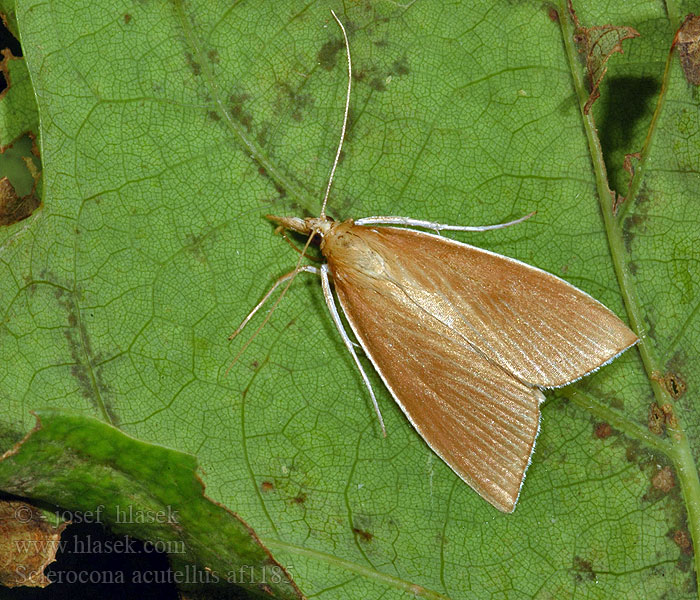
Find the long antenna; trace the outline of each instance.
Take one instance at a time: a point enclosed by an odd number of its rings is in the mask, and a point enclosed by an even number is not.
[[[346,100],[343,122],[340,139],[336,155],[334,160],[326,190],[321,209],[320,218],[325,220],[325,211],[336,168],[338,164],[345,136],[348,117],[351,92],[352,68],[349,44],[345,28],[332,9],[331,14],[341,29],[343,36],[346,50],[348,66],[348,82]]]

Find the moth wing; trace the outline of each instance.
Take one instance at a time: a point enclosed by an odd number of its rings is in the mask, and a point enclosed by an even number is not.
[[[638,341],[636,335],[609,309],[586,293],[554,275],[511,258],[428,233],[389,227],[373,229],[355,226],[352,231],[358,232],[375,251],[387,258],[387,273],[397,284],[413,291],[413,301],[453,327],[482,356],[504,368],[525,383],[547,388],[566,385],[598,369]]]
[[[427,317],[422,309],[403,295],[388,281],[361,281],[337,268],[333,273],[336,292],[347,319],[364,350],[394,398],[419,434],[450,468],[485,499],[501,511],[513,512],[539,429],[539,403],[545,399],[540,390],[525,385],[503,369],[482,357],[452,329],[435,319]]]

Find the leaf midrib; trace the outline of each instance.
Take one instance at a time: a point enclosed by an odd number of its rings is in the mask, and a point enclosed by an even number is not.
[[[578,52],[574,46],[573,33],[566,0],[559,0],[559,14],[563,40],[587,138],[595,177],[599,203],[615,273],[631,325],[642,341],[637,345],[648,381],[657,403],[673,407],[671,399],[653,374],[665,371],[648,338],[644,334],[645,312],[637,292],[635,281],[628,268],[628,258],[622,237],[621,218],[623,214],[613,215],[611,195],[601,146],[592,114],[584,115],[583,108],[589,95],[578,60]],[[689,443],[680,419],[676,414],[667,425],[668,438],[655,440],[641,428],[623,417],[614,420],[624,424],[625,432],[666,455],[673,464],[679,481],[688,516],[688,526],[695,549],[700,543],[700,481]],[[651,121],[637,175],[637,181],[641,181],[650,147],[668,87],[670,72],[669,65],[675,53],[669,52],[657,106]],[[700,554],[696,550],[694,557],[696,576],[700,590]],[[669,8],[668,13],[671,19],[677,21],[677,10]],[[581,406],[594,413],[590,406],[577,402]],[[637,191],[639,183],[634,182],[631,190]],[[607,410],[607,417],[613,419],[612,411]],[[628,195],[627,203],[634,199]]]

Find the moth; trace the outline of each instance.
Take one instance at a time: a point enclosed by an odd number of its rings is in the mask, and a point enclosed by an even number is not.
[[[352,83],[352,63],[346,30],[335,13],[331,11],[343,34],[348,64],[348,82],[342,131],[319,217],[307,218],[267,215],[280,227],[309,237],[295,269],[278,280],[230,337],[237,335],[282,283],[287,286],[257,331],[263,327],[298,272],[319,274],[328,311],[367,388],[384,434],[386,430],[372,386],[339,314],[334,294],[358,344],[401,409],[428,446],[464,481],[496,508],[507,513],[514,511],[539,430],[543,389],[565,386],[599,369],[639,341],[637,337],[615,314],[591,296],[554,275],[514,259],[440,236],[442,230],[482,231],[515,225],[532,215],[498,225],[475,227],[447,225],[398,216],[375,216],[337,222],[324,214],[346,131]],[[320,239],[320,250],[326,261],[319,267],[300,264],[311,239]],[[409,228],[434,230],[434,234]]]

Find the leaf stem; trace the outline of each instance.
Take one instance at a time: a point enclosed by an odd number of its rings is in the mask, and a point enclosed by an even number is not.
[[[642,305],[639,300],[634,282],[626,263],[626,254],[621,228],[612,211],[612,198],[600,143],[592,114],[584,114],[583,109],[588,98],[588,93],[578,59],[578,52],[574,44],[572,25],[566,0],[560,0],[559,11],[563,39],[574,85],[577,94],[595,176],[598,197],[614,269],[630,323],[641,339],[637,347],[651,388],[658,404],[671,406],[671,399],[654,374],[664,370],[655,352],[647,333]],[[696,578],[700,592],[700,554],[697,550],[700,546],[700,481],[687,437],[678,416],[673,414],[667,426],[669,444],[661,446],[651,444],[666,454],[675,466],[688,516],[688,528],[693,541]],[[666,65],[662,90],[654,117],[651,122],[644,149],[647,154],[666,92],[672,54],[670,53]],[[647,436],[641,436],[646,443],[651,443]],[[645,167],[641,164],[640,179]],[[634,199],[628,196],[627,203]]]
[[[641,440],[656,451],[670,457],[673,452],[674,445],[668,440],[653,433],[648,429],[638,425],[623,417],[619,413],[589,394],[573,386],[569,386],[556,390],[556,394],[567,398],[592,414],[610,424],[628,437]]]

